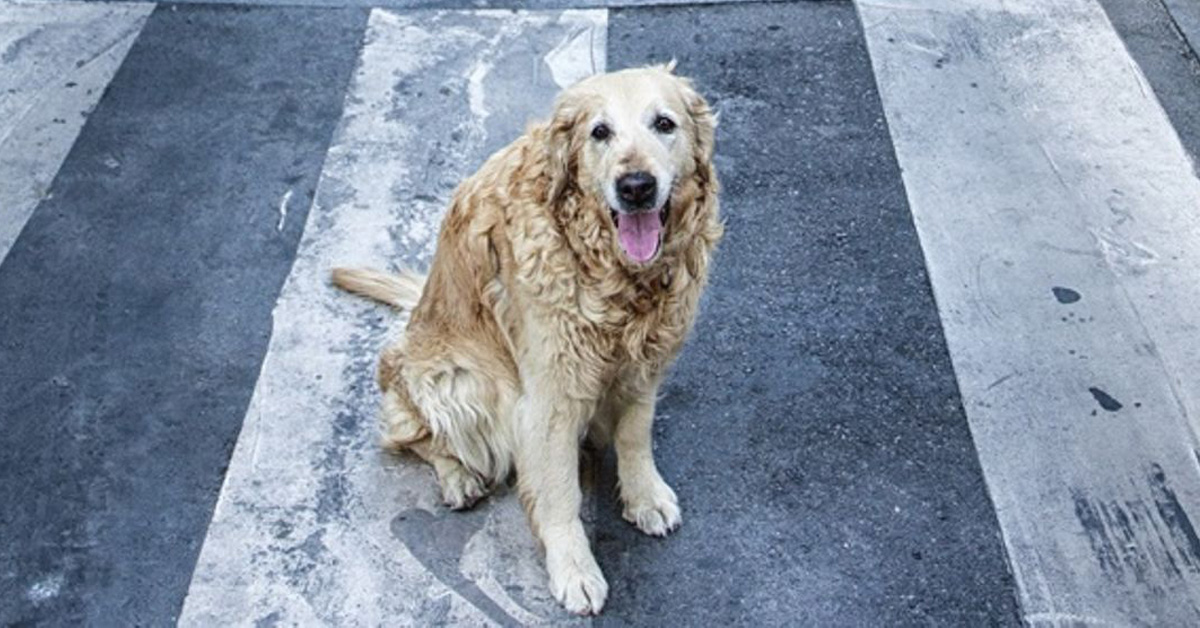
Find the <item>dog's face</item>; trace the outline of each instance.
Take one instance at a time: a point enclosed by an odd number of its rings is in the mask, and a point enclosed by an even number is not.
[[[562,160],[563,173],[579,192],[592,198],[587,205],[602,213],[605,220],[611,221],[610,236],[622,256],[634,265],[647,265],[657,258],[667,236],[673,195],[682,180],[694,175],[697,168],[711,158],[714,120],[706,104],[685,79],[674,76],[669,67],[652,67],[596,76],[582,82],[565,92],[557,104],[550,149]]]

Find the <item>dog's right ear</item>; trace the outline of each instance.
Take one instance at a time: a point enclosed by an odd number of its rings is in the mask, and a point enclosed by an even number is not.
[[[569,192],[573,186],[577,169],[578,135],[578,128],[586,114],[585,108],[575,95],[568,92],[561,95],[556,102],[553,116],[549,122],[546,142],[547,170],[549,177],[546,201],[551,206],[557,205]]]

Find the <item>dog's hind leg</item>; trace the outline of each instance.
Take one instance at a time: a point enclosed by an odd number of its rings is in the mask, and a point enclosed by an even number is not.
[[[487,493],[487,483],[481,476],[467,468],[439,442],[419,416],[403,391],[390,390],[385,393],[381,413],[384,447],[393,451],[411,450],[433,467],[441,489],[443,500],[449,507],[456,510],[469,508]]]
[[[439,446],[431,437],[408,446],[408,448],[433,466],[441,488],[443,500],[451,509],[460,510],[471,508],[488,493],[488,485],[482,477],[468,469],[458,459],[444,453],[444,448]]]

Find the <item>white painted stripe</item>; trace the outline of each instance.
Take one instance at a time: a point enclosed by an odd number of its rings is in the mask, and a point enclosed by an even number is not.
[[[1194,625],[1200,622],[1200,549],[1192,525],[1200,510],[1195,421],[1200,409],[1200,184],[1168,119],[1104,14],[1092,0],[864,0],[858,3],[891,131],[974,437],[1003,531],[1027,620],[1036,624]]]
[[[271,617],[285,624],[391,625],[561,622],[564,617],[547,590],[538,552],[514,494],[501,495],[464,514],[446,512],[430,470],[424,464],[393,458],[378,449],[374,364],[387,336],[401,324],[391,312],[332,289],[327,279],[333,265],[384,267],[428,262],[442,212],[454,187],[493,151],[517,137],[529,119],[547,113],[559,83],[604,70],[607,12],[535,12],[395,13],[372,11],[360,60],[307,223],[295,265],[276,306],[272,339],[183,609],[182,625],[233,625]]]
[[[5,257],[40,200],[52,193],[50,185],[86,119],[123,60],[154,5],[146,3],[31,2],[0,0],[0,263]]]

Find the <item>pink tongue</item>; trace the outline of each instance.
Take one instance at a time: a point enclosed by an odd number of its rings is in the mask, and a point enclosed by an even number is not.
[[[619,243],[629,257],[635,262],[644,263],[652,259],[657,251],[662,224],[659,212],[652,211],[638,214],[618,214],[617,221]]]

